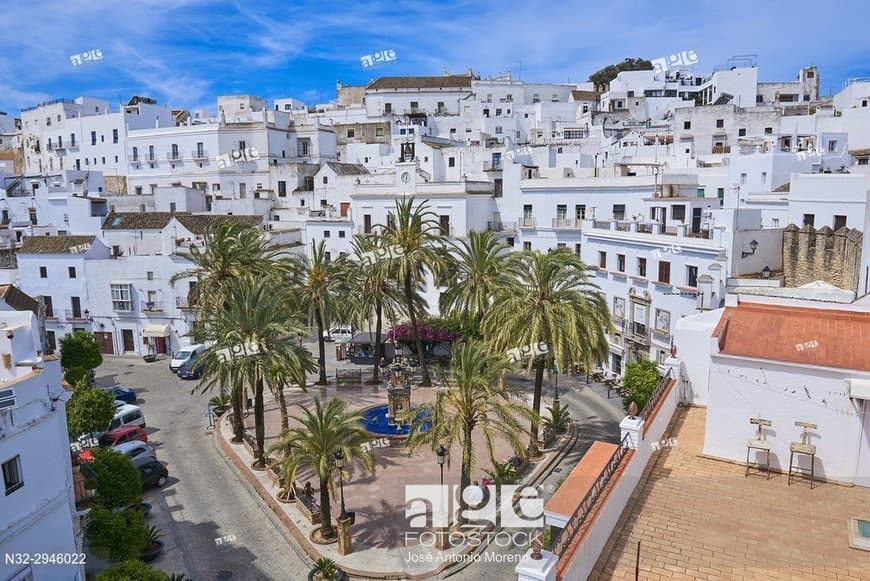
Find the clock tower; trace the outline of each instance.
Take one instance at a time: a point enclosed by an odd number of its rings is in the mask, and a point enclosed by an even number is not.
[[[415,156],[415,143],[401,143],[401,155],[399,160],[394,164],[396,175],[396,183],[397,193],[404,194],[415,193],[416,189],[417,173],[418,163]]]

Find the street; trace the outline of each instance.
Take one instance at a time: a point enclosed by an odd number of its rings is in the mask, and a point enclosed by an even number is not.
[[[163,553],[152,565],[168,573],[183,573],[195,581],[223,581],[277,579],[304,579],[312,563],[272,518],[271,513],[242,482],[214,445],[205,414],[206,404],[211,395],[189,395],[198,382],[181,380],[168,370],[168,359],[148,364],[139,359],[107,356],[96,374],[99,384],[110,380],[107,376],[115,376],[121,385],[135,389],[146,420],[149,440],[155,444],[159,460],[167,462],[170,475],[169,483],[162,489],[153,489],[144,493],[144,501],[154,504],[147,523],[161,529],[165,546]]]

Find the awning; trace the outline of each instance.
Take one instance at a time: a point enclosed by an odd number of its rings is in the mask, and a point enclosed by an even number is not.
[[[870,380],[860,379],[847,379],[850,385],[849,396],[854,399],[870,400]]]
[[[169,325],[155,324],[145,324],[143,331],[143,337],[165,337],[170,335],[170,329]]]

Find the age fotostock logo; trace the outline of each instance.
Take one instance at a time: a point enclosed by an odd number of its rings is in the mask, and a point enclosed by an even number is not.
[[[451,522],[465,522],[463,527],[476,528],[490,524],[507,528],[539,528],[543,526],[544,501],[536,488],[522,485],[502,485],[500,494],[493,485],[483,487],[474,485],[468,486],[461,492],[467,506],[464,510],[459,501],[460,487],[456,485],[405,485],[406,515],[411,528],[448,527]],[[515,495],[520,498],[518,507],[514,507],[513,502]]]

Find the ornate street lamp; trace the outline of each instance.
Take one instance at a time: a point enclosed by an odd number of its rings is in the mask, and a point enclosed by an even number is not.
[[[444,445],[440,443],[438,450],[436,451],[437,459],[438,464],[440,469],[440,483],[443,487],[443,475],[444,465],[446,457],[447,451]]]
[[[339,518],[342,521],[347,519],[348,515],[345,507],[345,503],[343,491],[343,476],[342,471],[345,461],[344,455],[342,450],[340,447],[335,454],[334,459],[336,468],[338,468],[340,479],[341,510]]]

